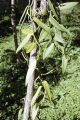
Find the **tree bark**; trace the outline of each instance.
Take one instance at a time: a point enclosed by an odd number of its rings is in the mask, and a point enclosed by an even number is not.
[[[47,11],[47,1],[45,0],[41,0],[40,8],[41,14],[42,16],[46,15]]]
[[[14,41],[15,47],[15,52],[17,50],[18,44],[17,34],[15,21],[15,0],[11,0],[11,20],[13,32]]]

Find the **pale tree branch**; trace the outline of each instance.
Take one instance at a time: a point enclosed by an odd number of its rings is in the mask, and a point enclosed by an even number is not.
[[[26,77],[26,83],[25,83],[27,86],[27,90],[25,100],[24,110],[23,115],[23,120],[29,120],[29,116],[31,103],[33,90],[34,81],[35,73],[36,66],[37,62],[36,55],[37,52],[35,47],[31,52],[30,55],[29,61],[29,65]],[[37,8],[37,0],[33,0],[33,16],[35,16],[37,11],[36,12]],[[43,5],[44,7],[45,4],[45,9],[46,7],[46,3],[44,3],[44,6],[43,4],[42,0],[40,3],[42,4],[39,4],[43,7],[40,9],[44,9]],[[35,26],[36,27],[35,23],[33,21],[33,23]],[[44,2],[46,2],[48,1],[44,0]]]
[[[37,62],[36,55],[36,48],[34,48],[31,52],[30,54],[29,63],[28,71],[27,72],[25,85],[27,85],[27,90],[25,100],[24,110],[23,115],[23,120],[28,120],[29,118],[30,109],[32,97],[33,89],[34,79],[35,75],[35,71]],[[37,1],[35,0],[33,2],[33,10],[34,12],[33,13],[35,17],[36,11]]]
[[[29,116],[30,108],[32,98],[33,88],[34,80],[36,65],[37,62],[36,57],[36,47],[35,50],[34,48],[30,54],[29,62],[29,66],[26,78],[26,84],[28,80],[27,89],[27,93],[25,99],[24,111],[23,116],[23,120],[28,120]]]
[[[46,15],[47,11],[47,1],[45,0],[41,0],[40,9],[40,11],[42,15]]]

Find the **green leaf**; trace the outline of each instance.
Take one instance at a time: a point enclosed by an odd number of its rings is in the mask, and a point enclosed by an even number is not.
[[[43,59],[48,58],[46,57],[50,57],[49,56],[52,51],[54,47],[54,43],[50,43],[52,44],[47,48],[44,50],[43,55]]]
[[[40,94],[38,98],[37,97],[36,102],[39,106],[43,100],[44,100],[45,96],[44,94]]]
[[[57,19],[57,15],[52,3],[51,4],[51,0],[48,0],[48,4],[51,10]]]
[[[43,29],[42,28],[39,38],[39,42],[43,42],[43,40],[49,40],[50,39],[51,40],[52,39],[51,34],[49,34]]]
[[[35,103],[36,101],[39,96],[42,86],[39,86],[39,87],[32,99],[31,104],[31,108]]]
[[[62,25],[60,25],[63,32],[65,32],[69,35],[71,36],[71,34],[69,30],[67,29]]]
[[[64,74],[66,70],[68,60],[66,58],[64,54],[62,57],[62,73]]]
[[[64,44],[64,41],[61,35],[61,32],[60,31],[56,31],[55,33],[54,40],[60,43]]]
[[[69,14],[72,10],[78,3],[79,2],[68,2],[61,4],[59,8],[60,8],[61,13],[65,14]]]
[[[17,53],[27,44],[30,39],[32,35],[33,34],[28,34],[23,40],[17,49],[16,52]]]
[[[22,30],[21,28],[21,32],[26,35],[29,34],[33,34],[33,31],[31,29],[27,28],[23,28]]]
[[[39,105],[38,107],[36,104],[32,107],[31,112],[31,116],[32,120],[35,120],[36,117],[39,109]]]
[[[18,120],[22,120],[22,115],[23,109],[21,108],[18,113]]]
[[[47,36],[47,32],[43,29],[42,30],[39,37],[39,42],[42,42],[45,38]]]
[[[50,23],[59,30],[67,33],[70,35],[70,33],[64,26],[60,24],[51,16],[49,18]]]
[[[45,30],[46,31],[50,33],[51,31],[50,27],[49,27],[37,18],[35,17],[33,18],[34,22],[36,22],[38,25],[39,26]]]
[[[30,53],[36,46],[36,45],[33,41],[32,43],[28,43],[28,45],[26,47],[26,53]]]
[[[54,43],[58,51],[60,51],[63,55],[64,53],[64,46],[63,46],[57,42]]]
[[[51,94],[49,86],[50,85],[46,82],[48,81],[43,81],[42,84],[48,97],[48,98],[50,101],[51,103]]]

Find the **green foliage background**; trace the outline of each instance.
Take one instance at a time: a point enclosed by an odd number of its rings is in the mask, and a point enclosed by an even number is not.
[[[69,27],[71,27],[68,29],[71,29],[72,33],[72,37],[69,39],[68,40],[66,36],[66,41],[68,42],[68,46],[66,48],[66,53],[68,60],[67,72],[63,75],[59,74],[61,75],[57,77],[57,75],[52,75],[56,77],[55,81],[59,81],[55,84],[57,85],[54,85],[54,77],[52,78],[48,77],[48,81],[51,82],[52,100],[52,104],[49,103],[47,99],[46,100],[44,103],[44,106],[41,106],[39,116],[37,119],[40,120],[80,120],[80,67],[79,63],[80,59],[80,28],[79,30],[80,22],[80,16],[79,18],[80,12],[77,10],[79,10],[78,5],[77,9],[76,7],[73,12],[69,16],[65,16],[66,19],[63,19],[63,21],[63,23]],[[58,71],[59,73],[60,69],[60,67]],[[66,20],[67,18],[67,22]],[[63,18],[63,15],[62,17]],[[58,64],[59,66],[59,63]]]
[[[45,63],[45,64],[41,61],[39,61],[38,66],[44,66],[39,70],[43,73],[48,71],[54,68],[56,70],[54,71],[50,75],[42,77],[44,80],[48,80],[50,87],[52,95],[52,103],[50,104],[46,96],[46,99],[42,105],[40,106],[40,110],[36,119],[37,120],[80,120],[80,64],[80,38],[80,5],[78,6],[77,6],[71,14],[72,15],[66,15],[64,18],[62,15],[62,22],[66,27],[67,25],[72,32],[72,35],[70,39],[64,34],[64,36],[66,39],[66,55],[68,59],[68,64],[66,72],[63,76],[61,73],[61,62],[60,55],[58,54],[55,55],[55,58],[49,58]],[[25,87],[24,87],[26,71],[27,63],[23,60],[22,56],[19,63],[16,63],[15,59],[16,55],[14,51],[12,50],[14,49],[13,47],[12,36],[10,35],[11,36],[1,37],[0,38],[0,119],[3,120],[17,120],[18,114],[19,109],[23,107],[23,98],[25,95]],[[34,85],[36,90],[36,87],[38,83]]]

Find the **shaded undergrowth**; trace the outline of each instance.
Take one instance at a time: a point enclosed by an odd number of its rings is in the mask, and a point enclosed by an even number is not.
[[[0,114],[0,119],[3,120],[8,120],[13,119],[13,120],[17,119],[17,115],[20,107],[24,105],[23,104],[25,93],[25,88],[24,84],[25,82],[25,78],[27,66],[26,62],[22,59],[17,63],[16,60],[16,55],[14,51],[10,50],[5,50],[2,55],[0,61],[0,111],[1,109]]]

